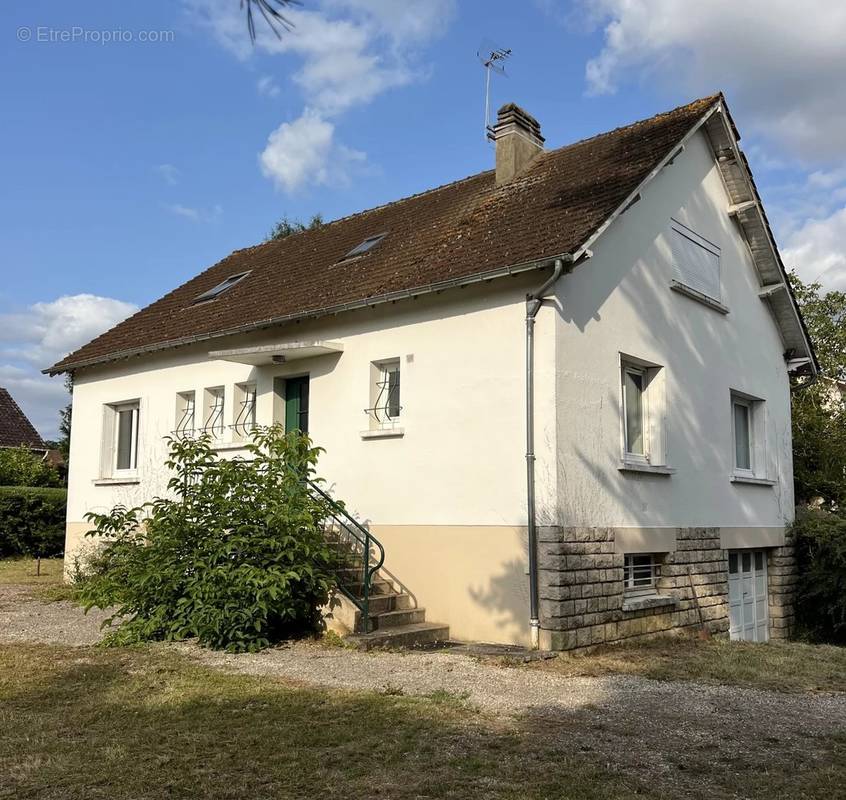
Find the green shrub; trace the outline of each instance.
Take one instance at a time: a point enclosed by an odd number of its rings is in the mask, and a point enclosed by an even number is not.
[[[88,514],[96,529],[89,534],[103,536],[109,543],[92,562],[94,570],[81,581],[80,597],[85,607],[117,607],[115,619],[124,618],[109,640],[122,644],[146,640],[178,640],[196,636],[203,645],[231,651],[254,651],[287,637],[317,631],[322,625],[320,607],[328,602],[333,581],[327,567],[329,552],[322,527],[326,514],[325,504],[310,493],[304,479],[314,479],[314,469],[319,452],[305,436],[275,427],[254,431],[250,459],[216,459],[207,437],[171,441],[167,465],[174,474],[169,482],[170,497],[159,498],[138,508],[115,507],[109,514]]]
[[[7,486],[0,486],[0,557],[18,556],[47,557],[61,556],[64,550],[65,528],[65,515],[67,490],[60,488]]]
[[[802,511],[793,526],[799,579],[796,605],[797,625],[800,633],[816,641],[838,644],[846,644],[846,518],[834,513],[823,511]]]
[[[11,448],[0,448],[0,486],[58,487],[62,483],[60,474],[54,466],[43,459],[40,454],[34,453],[24,446]]]

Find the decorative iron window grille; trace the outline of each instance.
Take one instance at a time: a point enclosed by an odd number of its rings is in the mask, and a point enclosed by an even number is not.
[[[376,399],[373,407],[364,410],[378,425],[386,425],[394,423],[400,416],[402,408],[400,401],[400,368],[398,363],[380,365],[379,378],[376,383]]]
[[[177,437],[182,438],[193,436],[195,424],[195,398],[193,393],[181,395],[180,396],[184,403],[181,413],[177,421],[175,432]]]
[[[240,403],[240,407],[233,428],[236,434],[242,437],[247,437],[256,425],[256,388],[252,386],[243,387],[243,398]]]
[[[640,555],[628,554],[624,556],[624,570],[623,574],[624,584],[624,590],[628,593],[654,593],[657,579],[660,575],[660,565],[655,559],[653,554]]]
[[[212,401],[209,407],[209,411],[203,429],[204,432],[210,434],[213,438],[220,439],[223,437],[224,429],[224,394],[222,390],[214,390],[211,397]]]

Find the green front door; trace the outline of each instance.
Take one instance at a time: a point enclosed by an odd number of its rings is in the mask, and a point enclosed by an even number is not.
[[[299,430],[304,433],[308,433],[309,399],[309,379],[307,375],[299,378],[288,378],[285,382],[285,431]]]

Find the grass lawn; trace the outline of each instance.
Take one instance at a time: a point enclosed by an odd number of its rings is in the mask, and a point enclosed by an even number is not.
[[[846,648],[793,642],[772,642],[765,645],[728,641],[724,639],[702,640],[678,637],[635,644],[604,647],[587,654],[562,654],[554,659],[533,663],[530,667],[573,676],[596,676],[608,674],[628,674],[666,681],[686,680],[780,691],[846,691]]]
[[[205,798],[324,797],[329,798],[516,797],[537,798],[625,798],[637,796],[628,782],[515,727],[480,715],[449,694],[420,698],[369,693],[353,694],[295,687],[273,679],[228,674],[202,668],[163,648],[104,649],[14,645],[0,649],[0,797],[52,799],[199,797]]]
[[[0,559],[0,585],[53,585],[61,583],[63,572],[63,558],[41,559],[40,575],[36,575],[36,560],[29,558],[11,558],[9,559]]]
[[[645,785],[623,775],[579,743],[586,721],[575,720],[556,731],[545,720],[529,722],[481,714],[446,692],[420,698],[384,693],[347,693],[294,686],[272,678],[238,675],[206,669],[163,647],[116,649],[18,645],[0,647],[0,796],[38,800],[181,798],[453,798],[548,798],[581,800],[678,797],[672,775]],[[846,741],[834,739],[811,770],[784,758],[727,776],[722,769],[708,769],[684,795],[693,798],[831,798],[846,784]]]

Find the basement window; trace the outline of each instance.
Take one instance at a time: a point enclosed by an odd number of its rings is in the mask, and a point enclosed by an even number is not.
[[[624,559],[624,590],[626,594],[639,596],[656,594],[656,581],[659,574],[660,567],[653,554],[625,554]]]
[[[354,248],[343,257],[341,261],[352,259],[365,254],[371,250],[383,240],[387,233],[381,233],[368,238]]]
[[[227,277],[226,279],[210,289],[197,296],[192,302],[192,304],[197,304],[209,301],[215,299],[230,289],[249,275],[249,271]]]

